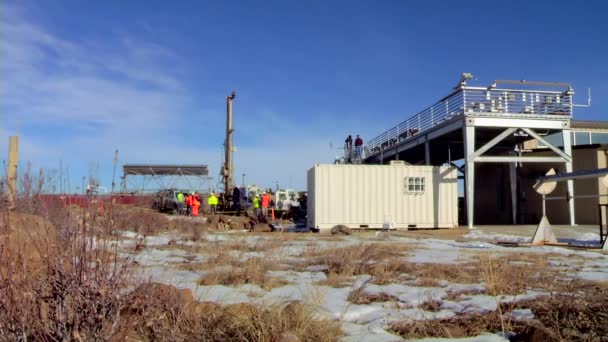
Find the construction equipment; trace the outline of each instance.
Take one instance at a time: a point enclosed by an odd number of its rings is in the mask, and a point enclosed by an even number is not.
[[[232,154],[234,152],[233,143],[233,122],[232,118],[233,110],[233,102],[237,94],[233,91],[230,95],[226,97],[226,134],[224,147],[225,157],[221,173],[224,191],[222,203],[224,207],[230,207],[231,193],[233,186],[233,172],[234,168]]]
[[[298,192],[292,189],[284,189],[282,190],[278,190],[275,192],[274,199],[275,205],[278,210],[284,210],[289,209],[289,207],[299,206],[298,196]]]

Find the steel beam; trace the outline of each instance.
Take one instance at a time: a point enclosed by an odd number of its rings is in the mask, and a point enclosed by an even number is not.
[[[480,156],[491,148],[510,135],[515,132],[516,128],[509,128],[504,131],[477,150],[472,154],[472,158],[474,159]]]
[[[572,157],[557,147],[547,141],[535,132],[532,130],[528,128],[522,128],[522,130],[530,135],[548,147],[559,155],[563,158],[568,162],[572,162]]]
[[[527,162],[540,163],[564,163],[566,162],[562,157],[544,156],[524,157],[512,156],[479,156],[474,159],[475,162],[498,163],[506,163],[519,162],[523,163]]]
[[[467,125],[479,127],[505,127],[520,128],[522,127],[546,129],[570,129],[570,120],[546,119],[531,119],[507,117],[467,117]]]
[[[537,181],[539,183],[562,181],[578,179],[600,178],[605,175],[608,175],[608,168],[600,168],[602,169],[585,170],[574,172],[570,174],[558,174],[540,177]]]
[[[437,127],[439,128],[434,129],[427,134],[429,140],[432,139],[443,136],[444,135],[451,132],[462,128],[464,124],[464,119],[462,118],[458,118],[457,120],[453,122],[442,127]]]
[[[567,186],[568,196],[570,197],[568,201],[570,221],[570,225],[575,226],[575,212],[574,199],[571,197],[574,196],[574,187],[573,180],[567,180]],[[564,146],[564,151],[566,155],[572,156],[571,132],[568,128],[568,130],[562,130],[562,134]],[[571,158],[570,161],[566,162],[566,172],[570,174],[573,170],[573,164]]]
[[[475,150],[475,126],[464,126],[464,144],[465,166],[465,190],[467,213],[468,228],[473,230],[474,226],[474,175],[475,160],[472,156]]]

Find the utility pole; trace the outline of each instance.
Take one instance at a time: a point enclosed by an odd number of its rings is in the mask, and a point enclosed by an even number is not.
[[[8,196],[8,205],[10,210],[15,209],[15,205],[17,194],[17,171],[19,156],[19,152],[18,148],[19,142],[19,136],[9,136],[9,157],[7,174]]]
[[[233,101],[237,94],[233,91],[230,96],[226,96],[226,129],[225,152],[225,158],[223,167],[222,172],[223,181],[224,185],[224,195],[228,196],[233,186],[233,162],[232,158],[233,148],[232,144],[233,134],[233,122],[232,118],[233,106]]]
[[[59,163],[59,193],[62,194],[63,194],[63,171],[62,162],[62,158],[60,158]]]
[[[113,173],[111,187],[111,193],[114,194],[115,186],[115,179],[116,169],[118,161],[118,149],[115,150],[114,162]]]

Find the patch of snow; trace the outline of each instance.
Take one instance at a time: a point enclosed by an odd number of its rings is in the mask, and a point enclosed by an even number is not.
[[[143,238],[143,236],[135,232],[121,230],[116,232],[119,236],[130,239]]]
[[[511,313],[510,315],[506,314],[505,313],[505,318],[507,319],[512,318],[512,319],[517,321],[522,320],[529,320],[534,318],[534,315],[530,309],[514,309]]]
[[[484,293],[486,289],[484,285],[482,284],[461,284],[451,283],[445,287],[446,292],[467,293]]]
[[[593,269],[585,268],[577,273],[576,272],[576,277],[577,277],[584,280],[595,281],[605,282],[608,281],[608,272],[603,271],[599,269]]]
[[[457,302],[446,300],[442,302],[441,308],[453,311],[459,313],[484,312],[485,311],[495,311],[499,303],[508,303],[537,298],[546,294],[538,291],[528,291],[526,293],[514,296],[510,295],[506,296],[492,296],[484,294],[476,295],[461,295],[462,300]]]
[[[501,241],[515,243],[528,243],[532,241],[532,237],[526,237],[511,235],[488,233],[481,230],[472,230],[463,237],[470,239],[475,239],[491,241]]]
[[[181,263],[202,261],[203,257],[200,255],[190,254],[192,253],[179,249],[164,250],[154,249],[145,249],[132,255],[134,261],[143,266],[152,266],[167,265],[171,263]]]
[[[284,279],[289,282],[297,284],[301,284],[317,282],[323,280],[327,279],[326,275],[322,272],[306,272],[284,271],[268,271],[267,274],[272,277],[276,277]]]
[[[408,262],[417,263],[435,263],[454,264],[458,264],[458,259],[461,254],[459,250],[455,249],[418,249],[411,252],[407,259]]]
[[[328,269],[328,266],[326,265],[313,265],[306,267],[307,272],[308,271],[317,272],[322,272]]]
[[[439,300],[447,295],[446,289],[442,288],[423,287],[415,286],[411,286],[399,284],[378,285],[370,284],[365,287],[364,291],[371,294],[376,294],[385,293],[397,297],[399,301],[413,307],[416,307],[424,302],[428,300]]]
[[[390,333],[378,326],[374,326],[357,324],[348,322],[342,324],[342,329],[345,334],[339,341],[346,342],[373,341],[376,342],[390,342],[405,341],[400,337]]]
[[[169,242],[173,240],[177,240],[176,236],[172,235],[159,235],[157,236],[146,236],[144,240],[145,246],[148,247],[159,246],[163,246],[168,245]]]

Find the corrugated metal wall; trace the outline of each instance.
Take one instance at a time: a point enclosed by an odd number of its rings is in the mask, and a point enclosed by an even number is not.
[[[308,171],[308,225],[312,228],[327,229],[339,224],[344,224],[351,228],[382,228],[385,223],[393,222],[395,228],[406,228],[413,226],[419,228],[434,228],[439,227],[452,228],[458,225],[457,210],[457,171],[453,168],[428,166],[376,165],[317,165]],[[425,191],[420,193],[408,192],[406,186],[407,177],[425,177]]]

